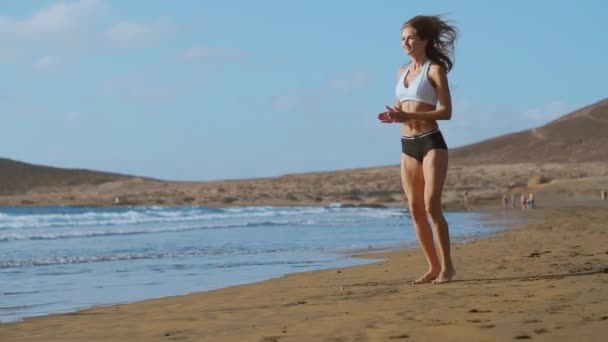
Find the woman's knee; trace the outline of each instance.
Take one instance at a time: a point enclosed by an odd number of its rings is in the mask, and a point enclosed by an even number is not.
[[[415,222],[418,221],[422,220],[426,220],[426,211],[423,203],[414,202],[410,202],[409,205],[410,214]]]
[[[426,213],[430,216],[433,221],[437,221],[441,219],[443,217],[443,213],[441,205],[441,202],[437,203],[437,201],[426,201],[425,204],[425,209]]]

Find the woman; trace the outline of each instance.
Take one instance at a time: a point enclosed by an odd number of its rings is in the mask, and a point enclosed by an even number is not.
[[[402,47],[412,61],[399,69],[396,93],[397,101],[394,107],[386,106],[387,110],[378,116],[381,121],[387,123],[402,123],[402,133],[401,178],[404,191],[408,200],[410,213],[415,227],[418,239],[426,257],[429,267],[428,271],[411,283],[418,284],[431,282],[437,284],[449,282],[454,276],[456,272],[452,263],[448,225],[443,215],[441,204],[441,198],[448,166],[448,153],[447,146],[439,129],[437,120],[451,120],[452,112],[451,96],[448,85],[447,74],[453,66],[452,56],[458,30],[438,16],[417,16],[402,24]],[[433,239],[433,233],[426,214],[431,220],[439,248],[439,257]]]

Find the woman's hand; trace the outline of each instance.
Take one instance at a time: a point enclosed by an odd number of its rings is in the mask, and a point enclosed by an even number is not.
[[[387,105],[386,107],[387,111],[383,112],[378,115],[378,118],[381,122],[386,123],[404,122],[405,120],[405,113],[398,109]]]
[[[390,116],[389,112],[383,112],[379,114],[378,117],[379,120],[384,123],[393,123],[395,122]]]

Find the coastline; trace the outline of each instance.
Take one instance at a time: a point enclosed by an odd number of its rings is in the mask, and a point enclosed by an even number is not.
[[[572,205],[567,207],[540,209],[522,213],[525,217],[534,219],[522,225],[472,242],[454,244],[454,257],[458,272],[453,282],[445,285],[409,285],[409,281],[424,271],[423,255],[416,248],[358,254],[357,257],[382,259],[386,261],[361,266],[297,273],[261,282],[205,292],[104,307],[97,307],[73,313],[31,318],[20,322],[0,324],[0,339],[10,341],[81,341],[128,340],[157,341],[178,340],[215,341],[250,340],[257,341],[290,340],[296,341],[413,339],[417,341],[434,340],[507,340],[537,337],[553,340],[570,340],[576,338],[591,341],[599,340],[608,333],[608,304],[599,299],[608,297],[608,238],[602,222],[608,221],[608,203],[597,202],[593,207]]]
[[[63,218],[53,223],[58,230],[21,229],[2,231],[0,242],[5,241],[5,257],[0,260],[0,275],[5,285],[0,288],[0,322],[5,323],[57,313],[69,313],[100,306],[131,303],[145,300],[212,290],[277,278],[292,273],[368,264],[378,261],[355,257],[357,254],[417,247],[416,237],[406,214],[402,209],[356,209],[292,208],[288,211],[278,208],[240,208],[233,212],[191,208],[174,211],[170,208],[121,208],[119,212],[89,208],[54,207],[34,212],[2,212],[14,219],[4,219],[8,227],[26,222],[32,227],[39,223],[43,227],[58,215]],[[454,241],[466,241],[492,234],[507,225],[492,226],[481,221],[479,212],[445,213],[453,228],[452,237]],[[133,236],[129,234],[147,231],[145,227],[119,227],[131,221],[146,222],[151,234]],[[149,221],[169,219],[164,223],[175,228],[159,229]],[[178,248],[164,247],[146,252],[148,244],[161,243],[165,246],[188,246]],[[97,217],[97,224],[106,227],[101,235],[90,223],[91,217]],[[225,234],[223,245],[231,245],[225,252],[213,241]],[[100,247],[91,246],[91,252],[79,251],[81,244],[92,242]],[[60,259],[46,253],[53,249],[63,250]],[[191,219],[218,216],[219,222]],[[40,253],[33,252],[27,259],[18,255],[37,250],[40,243]],[[207,229],[219,226],[234,227],[227,230]],[[302,213],[306,219],[304,226],[299,227]],[[341,219],[354,222],[341,224]],[[331,222],[336,222],[326,226],[320,222]],[[162,255],[170,256],[165,259],[157,259]],[[94,239],[86,239],[91,233]],[[251,223],[255,228],[247,228]],[[263,222],[259,228],[257,222]]]

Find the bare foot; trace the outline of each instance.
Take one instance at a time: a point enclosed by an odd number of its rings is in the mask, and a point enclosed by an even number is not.
[[[434,284],[441,284],[445,283],[450,282],[455,275],[456,271],[453,267],[441,272],[440,272],[438,276],[431,282]]]
[[[411,282],[412,285],[427,283],[428,283],[434,280],[439,274],[439,272],[435,271],[429,271],[426,273],[421,277]]]

